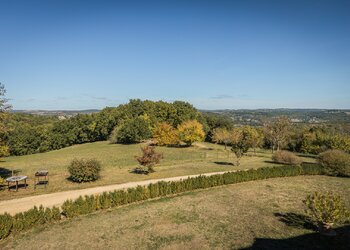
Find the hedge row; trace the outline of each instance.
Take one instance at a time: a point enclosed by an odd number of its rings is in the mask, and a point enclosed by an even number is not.
[[[61,214],[60,209],[56,207],[50,208],[45,208],[41,205],[39,208],[35,207],[25,212],[21,213],[17,213],[16,215],[12,216],[6,213],[0,216],[0,239],[6,238],[10,233],[17,233],[24,230],[31,228],[37,225],[45,224],[60,220],[61,218]]]
[[[95,195],[80,197],[75,200],[69,200],[65,201],[61,208],[61,213],[59,208],[45,209],[41,206],[39,208],[35,207],[23,213],[19,213],[14,216],[7,214],[0,215],[0,239],[4,239],[11,233],[16,233],[34,226],[60,220],[62,214],[68,218],[91,213],[96,211],[154,198],[163,197],[169,195],[178,194],[183,192],[243,182],[271,178],[304,175],[319,175],[323,174],[322,167],[315,165],[305,165],[301,166],[282,166],[253,169],[246,171],[231,172],[209,176],[200,176],[179,181],[166,182],[162,181],[146,186],[139,186],[125,190],[118,190],[110,192],[105,192],[99,195]]]
[[[282,177],[304,175],[318,175],[323,173],[322,168],[316,165],[306,165],[302,166],[282,166],[267,168],[252,169],[247,171],[229,172],[224,174],[220,174],[209,176],[200,176],[179,181],[166,182],[162,181],[146,186],[139,186],[125,190],[118,190],[110,192],[105,192],[100,195],[80,197],[76,200],[67,200],[62,206],[62,213],[69,218],[78,216],[84,214],[88,214],[102,209],[106,209],[149,199],[171,195],[193,190],[202,189],[218,186],[263,179],[278,177]]]

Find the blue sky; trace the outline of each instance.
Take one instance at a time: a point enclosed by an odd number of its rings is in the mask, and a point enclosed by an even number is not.
[[[262,0],[252,1],[189,1],[63,1],[0,0],[0,80],[5,86],[14,109],[78,109],[101,108],[127,102],[131,98],[172,101],[186,100],[203,109],[236,108],[350,108],[350,1],[319,0],[267,1]]]

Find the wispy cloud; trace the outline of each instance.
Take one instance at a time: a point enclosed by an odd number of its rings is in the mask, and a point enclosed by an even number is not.
[[[245,98],[249,96],[246,94],[231,95],[225,94],[220,94],[210,97],[212,99],[216,99],[220,100],[225,99],[234,99]]]
[[[220,95],[212,96],[211,99],[230,99],[234,98],[234,96],[225,94],[218,94]]]

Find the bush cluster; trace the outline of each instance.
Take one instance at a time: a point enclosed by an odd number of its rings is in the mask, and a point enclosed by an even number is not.
[[[318,160],[320,165],[324,167],[324,171],[329,175],[338,176],[350,177],[350,154],[345,153],[344,151],[338,150],[329,150],[320,154]]]
[[[74,159],[68,168],[68,170],[70,174],[70,179],[75,182],[85,182],[94,181],[98,179],[99,178],[99,174],[101,170],[101,165],[99,161],[95,159]]]
[[[61,214],[59,208],[55,207],[51,208],[45,208],[41,205],[39,208],[35,207],[23,213],[17,213],[16,215],[12,216],[7,213],[0,215],[0,240],[5,238],[11,233],[17,233],[24,230],[31,228],[37,225],[44,224],[61,220]]]
[[[316,165],[307,165],[303,166],[289,166],[265,168],[253,169],[246,171],[231,172],[223,174],[208,176],[200,176],[179,181],[169,182],[159,182],[145,186],[139,186],[135,188],[130,188],[126,190],[118,190],[111,192],[106,192],[100,195],[80,197],[76,201],[68,200],[62,206],[62,213],[67,217],[75,217],[79,215],[91,213],[98,210],[111,208],[126,204],[149,199],[154,198],[177,194],[188,191],[208,188],[212,187],[237,183],[248,181],[279,177],[295,176],[302,175],[315,175],[322,174],[322,168]]]
[[[276,151],[273,155],[272,158],[274,162],[283,164],[292,165],[300,165],[302,162],[301,158],[289,151],[282,150],[278,150],[280,151]]]

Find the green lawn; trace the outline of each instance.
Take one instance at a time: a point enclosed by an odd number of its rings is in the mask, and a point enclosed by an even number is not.
[[[271,152],[260,150],[255,157],[252,152],[243,158],[239,167],[231,164],[234,159],[232,153],[228,159],[228,154],[222,146],[208,143],[201,143],[191,147],[179,148],[157,147],[158,151],[163,152],[164,158],[160,165],[155,168],[156,172],[148,175],[142,175],[131,173],[129,171],[138,165],[133,156],[140,154],[140,144],[129,145],[111,144],[107,142],[96,142],[68,147],[63,149],[50,152],[24,156],[8,157],[4,161],[0,163],[0,168],[11,170],[21,169],[21,174],[29,176],[29,187],[26,189],[21,189],[17,192],[0,191],[0,200],[9,199],[31,195],[97,186],[111,184],[116,184],[134,181],[169,177],[221,171],[264,167],[277,165],[271,162]],[[73,158],[95,158],[101,161],[103,168],[100,179],[96,182],[79,184],[68,181],[69,175],[67,171],[67,167]],[[50,176],[50,183],[47,189],[40,187],[34,191],[33,186],[33,179],[34,173],[39,169],[45,169],[49,170]],[[313,161],[313,158],[302,158],[306,161]]]
[[[309,192],[328,190],[338,193],[345,199],[346,203],[350,208],[350,178],[341,178],[322,176],[299,176],[242,183],[188,193],[175,197],[170,197],[122,207],[89,215],[34,229],[28,232],[9,238],[0,244],[1,249],[37,249],[40,245],[40,249],[213,249],[243,249],[253,246],[257,249],[347,249],[350,243],[350,226],[339,228],[339,236],[335,238],[322,237],[309,226],[303,216],[304,208],[302,201]]]

